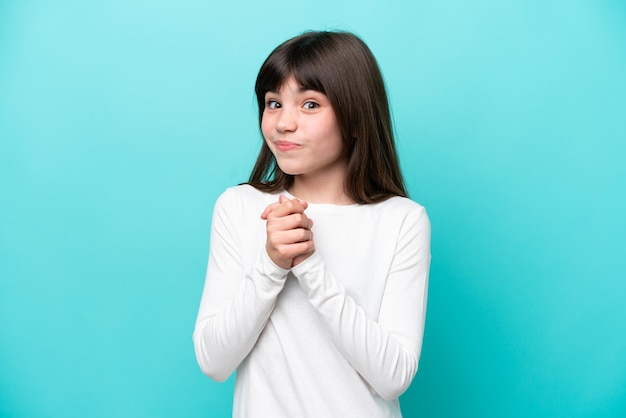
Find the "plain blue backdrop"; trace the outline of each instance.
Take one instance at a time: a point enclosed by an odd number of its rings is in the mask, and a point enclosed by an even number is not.
[[[626,417],[626,121],[626,3],[616,0],[578,1],[328,1],[308,2],[113,0],[107,2],[4,0],[0,1],[0,417],[228,417],[231,411],[232,381],[218,385],[202,375],[195,362],[191,338],[206,268],[212,203],[225,188],[246,180],[260,144],[253,94],[254,78],[263,60],[278,43],[307,29],[346,29],[362,35],[378,58],[389,89],[401,161],[412,198],[427,207],[433,227],[431,283],[424,349],[417,378],[401,400],[406,417]]]

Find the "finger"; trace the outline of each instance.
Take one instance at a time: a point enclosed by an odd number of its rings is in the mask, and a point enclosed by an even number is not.
[[[306,258],[310,255],[315,251],[315,247],[313,241],[306,241],[292,244],[289,249],[294,253],[294,259],[303,256]]]
[[[282,203],[288,201],[292,201],[301,205],[306,209],[308,207],[308,203],[305,201],[298,198],[296,198],[290,199],[283,195],[280,195],[279,198],[279,203]]]
[[[307,259],[309,257],[315,252],[315,248],[314,247],[309,251],[307,252],[294,257],[292,260],[292,264],[291,266],[292,268],[296,266]]]
[[[267,206],[264,210],[261,215],[261,219],[266,220],[270,212],[276,207],[280,204],[280,202],[276,202]]]
[[[267,215],[268,219],[270,216],[276,218],[286,216],[295,213],[303,213],[307,206],[301,201],[294,199],[284,199],[283,202],[272,208],[272,209]]]
[[[268,240],[277,245],[308,241],[313,239],[313,231],[306,228],[298,227],[296,228],[288,229],[284,229],[268,230],[267,235]]]
[[[273,212],[267,220],[266,228],[268,232],[282,231],[300,228],[306,229],[310,229],[311,223],[306,214],[302,213],[298,213],[292,214],[277,218],[273,216]]]
[[[304,206],[305,210],[308,206],[308,203],[305,201],[298,198],[294,198],[293,200],[299,203]]]
[[[278,231],[269,235],[268,236],[268,241],[272,247],[277,248],[288,245],[304,242],[312,241],[312,231],[305,229],[302,228],[285,231]]]
[[[314,251],[315,247],[312,241],[304,241],[300,242],[281,245],[274,247],[269,251],[274,254],[281,264],[287,264],[285,263],[288,259],[291,265],[292,258]]]

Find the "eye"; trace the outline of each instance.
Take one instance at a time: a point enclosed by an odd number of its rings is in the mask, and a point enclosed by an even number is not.
[[[280,108],[281,106],[279,102],[273,99],[270,99],[266,101],[266,108],[273,110],[274,109]]]
[[[313,101],[308,101],[304,103],[303,108],[307,110],[313,110],[319,108],[320,106],[317,102]]]

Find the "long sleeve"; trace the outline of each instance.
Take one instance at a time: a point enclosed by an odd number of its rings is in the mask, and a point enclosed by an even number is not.
[[[194,346],[197,360],[203,372],[216,381],[222,381],[228,378],[246,357],[255,344],[276,304],[277,297],[283,288],[288,272],[272,263],[265,251],[260,251],[249,268],[245,266],[244,257],[245,237],[250,235],[250,218],[260,223],[258,215],[253,217],[243,213],[245,205],[231,190],[227,190],[216,202],[212,223],[209,259],[205,285],[193,336]]]
[[[428,278],[430,262],[430,224],[425,211],[421,208],[407,212],[396,235],[384,237],[395,250],[387,276],[381,303],[377,318],[371,318],[346,291],[344,287],[328,268],[319,253],[315,253],[292,270],[311,303],[326,325],[335,344],[350,363],[382,398],[390,400],[398,398],[409,386],[417,370],[421,349],[425,316]],[[367,286],[368,278],[363,277],[363,285]]]

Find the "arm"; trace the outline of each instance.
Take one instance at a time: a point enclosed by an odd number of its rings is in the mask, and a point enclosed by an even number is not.
[[[395,254],[388,276],[377,321],[369,318],[363,309],[346,292],[343,286],[328,270],[319,254],[315,253],[302,263],[292,269],[311,302],[326,324],[335,343],[350,363],[382,398],[391,400],[400,396],[409,386],[417,370],[421,347],[425,315],[427,285],[430,260],[430,225],[426,212],[422,209],[407,214],[395,244]]]
[[[226,380],[245,358],[253,347],[273,311],[277,297],[284,285],[288,271],[273,264],[264,251],[252,266],[245,267],[242,258],[243,245],[240,240],[246,238],[242,229],[241,211],[242,204],[236,200],[232,193],[227,191],[216,202],[212,223],[210,254],[205,285],[193,337],[196,358],[203,372],[216,381]]]

